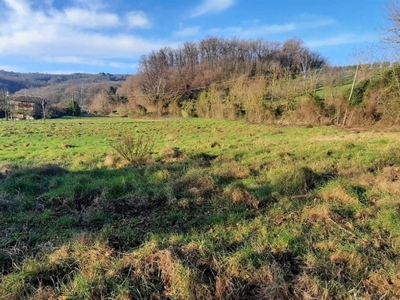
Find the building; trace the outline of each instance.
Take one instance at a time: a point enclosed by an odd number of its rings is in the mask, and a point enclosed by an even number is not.
[[[36,119],[42,117],[42,108],[39,99],[36,97],[22,96],[18,96],[10,101],[10,117],[16,119]]]

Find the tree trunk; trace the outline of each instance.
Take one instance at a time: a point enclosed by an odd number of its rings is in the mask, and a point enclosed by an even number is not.
[[[355,84],[357,76],[357,75],[359,68],[360,64],[357,64],[357,65],[353,81],[349,97],[348,102],[350,103],[354,89]]]

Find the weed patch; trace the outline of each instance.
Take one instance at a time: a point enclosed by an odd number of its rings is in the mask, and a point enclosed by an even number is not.
[[[128,135],[124,135],[120,141],[112,143],[110,143],[111,147],[124,159],[132,166],[136,166],[140,165],[145,164],[147,160],[150,156],[154,145],[153,141],[149,140],[149,138],[142,135],[135,137]]]

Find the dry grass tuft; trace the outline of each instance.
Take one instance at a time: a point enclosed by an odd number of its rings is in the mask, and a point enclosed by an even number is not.
[[[235,290],[235,285],[232,277],[228,275],[228,276],[222,274],[222,275],[217,276],[216,281],[216,289],[215,293],[216,299],[235,299],[232,297],[228,296],[232,296]]]
[[[104,166],[109,167],[116,167],[120,162],[120,158],[115,156],[116,155],[107,155],[105,158],[104,162]]]
[[[342,204],[347,205],[355,205],[359,203],[358,199],[348,194],[348,192],[341,186],[335,186],[337,187],[329,188],[331,189],[326,188],[322,190],[318,193],[319,196],[326,201],[333,200],[339,200]]]
[[[12,171],[11,167],[10,167],[6,165],[1,165],[0,168],[0,179],[8,177],[12,172]]]
[[[215,191],[216,187],[211,177],[197,177],[193,175],[187,175],[183,177],[176,180],[173,184],[174,190],[179,194],[183,195],[188,193],[193,196],[197,196],[210,197]]]
[[[374,271],[370,271],[368,278],[364,282],[364,284],[367,289],[374,297],[373,299],[400,299],[400,281],[399,274],[393,275],[388,274],[387,270],[381,268],[381,269]]]
[[[350,261],[351,257],[352,256],[348,253],[340,250],[334,253],[330,256],[330,261],[336,264],[340,264],[344,265],[346,264]]]
[[[329,207],[326,205],[321,204],[323,205],[310,206],[306,206],[303,210],[302,215],[302,220],[308,222],[312,223],[315,222],[322,222],[326,223],[329,220],[331,220],[330,211]]]
[[[341,277],[346,278],[354,278],[360,275],[364,270],[363,266],[365,262],[363,260],[360,254],[355,250],[351,252],[342,250],[338,250],[330,255],[330,261],[336,266],[337,270]]]
[[[302,274],[296,278],[294,286],[294,292],[296,299],[310,300],[317,299],[328,299],[322,295],[321,291],[321,287],[322,285],[319,279],[315,277],[312,277],[305,273]]]
[[[285,270],[276,262],[272,262],[269,266],[269,268],[261,271],[259,275],[254,276],[258,285],[255,294],[257,299],[263,299],[265,300],[270,299],[274,300],[285,299],[289,299],[293,296],[289,290],[290,282],[285,279],[287,275]]]
[[[367,224],[370,220],[376,217],[377,213],[377,207],[369,207],[371,208],[366,208],[362,209],[355,214],[355,217],[359,223],[363,225]]]
[[[322,251],[333,251],[337,248],[338,242],[337,240],[331,237],[328,238],[328,239],[317,242],[312,245],[315,250]]]
[[[236,187],[232,189],[228,189],[226,193],[230,198],[234,204],[244,204],[249,207],[255,208],[259,208],[260,203],[261,202],[255,198],[252,194],[245,190],[239,187]]]
[[[63,299],[62,297],[58,297],[56,292],[50,288],[46,287],[39,287],[39,288],[32,297],[29,298],[32,300],[58,300]]]
[[[175,255],[169,250],[159,250],[153,243],[139,250],[125,256],[122,260],[122,264],[123,268],[132,270],[131,279],[138,289],[138,294],[147,299],[164,299],[169,298],[186,300],[187,299],[195,299],[194,290],[194,274],[189,268],[185,267]]]
[[[187,199],[185,198],[178,201],[178,206],[183,209],[189,209],[190,207],[190,201]]]
[[[187,159],[187,155],[180,149],[177,147],[167,147],[169,148],[162,149],[159,153],[159,154],[162,158],[161,162],[162,161],[164,163],[173,162],[182,161]]]
[[[377,173],[375,180],[375,186],[390,193],[391,194],[396,195],[400,195],[400,167],[384,167],[381,172]]]

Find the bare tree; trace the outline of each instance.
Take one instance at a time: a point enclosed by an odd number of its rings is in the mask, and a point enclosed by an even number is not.
[[[0,110],[4,111],[5,117],[7,121],[9,117],[10,108],[11,102],[10,104],[11,98],[9,95],[9,93],[6,89],[2,89],[1,91],[0,89]]]
[[[45,90],[41,88],[39,88],[33,91],[31,96],[34,100],[35,102],[39,104],[41,111],[41,115],[43,120],[45,120],[48,114],[49,110],[49,101],[46,96]]]
[[[384,29],[383,41],[393,46],[398,49],[400,46],[400,2],[398,1],[392,1],[387,5],[386,12],[387,10],[386,16],[390,23],[390,25],[385,28]]]

